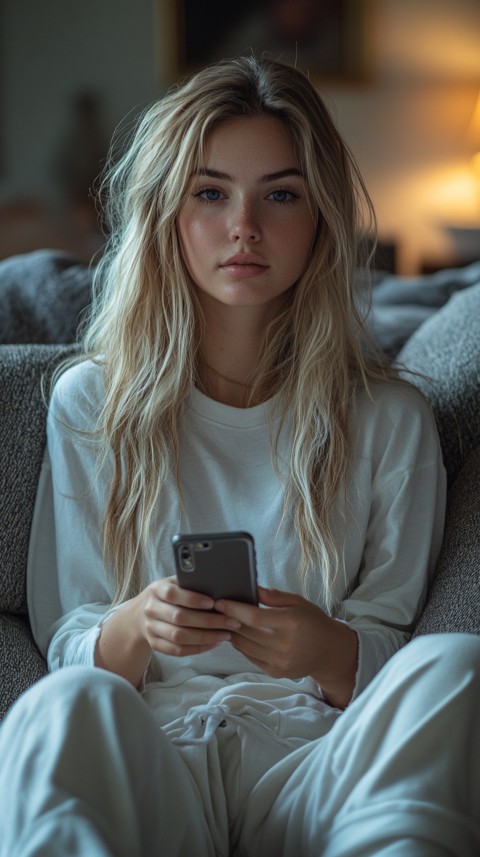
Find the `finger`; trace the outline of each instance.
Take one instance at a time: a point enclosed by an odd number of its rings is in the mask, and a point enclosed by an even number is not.
[[[257,606],[236,601],[224,599],[221,599],[215,602],[214,609],[219,613],[237,620],[242,624],[252,625],[260,623],[260,614],[265,612]]]
[[[153,620],[159,620],[175,627],[180,627],[198,629],[206,629],[210,630],[219,629],[237,630],[241,627],[241,623],[234,618],[216,612],[211,610],[195,610],[188,607],[173,605],[166,602],[159,601],[152,604],[148,603],[145,609],[146,616]]]
[[[259,602],[266,606],[279,608],[286,607],[296,606],[306,601],[302,597],[294,593],[286,592],[277,589],[258,586]]]
[[[215,610],[227,616],[238,620],[242,625],[250,628],[269,629],[281,629],[285,621],[285,614],[283,610],[277,609],[265,609],[252,605],[222,599],[215,603]]]
[[[265,672],[275,677],[281,677],[298,678],[305,674],[292,659],[289,651],[278,648],[275,644],[271,645],[265,645],[261,642],[256,641],[246,637],[241,633],[232,635],[231,643],[233,647],[239,651],[253,663]],[[265,636],[263,642],[268,642]]]
[[[231,633],[224,630],[216,630],[175,626],[167,622],[157,621],[148,623],[148,632],[152,637],[156,637],[180,647],[196,645],[205,646],[212,646],[231,639]]]
[[[173,657],[189,657],[208,652],[216,648],[223,641],[218,641],[212,644],[203,644],[181,645],[176,644],[162,638],[154,638],[150,643],[151,649],[156,652]]]
[[[153,593],[161,600],[173,604],[188,607],[192,609],[203,610],[212,610],[214,605],[214,601],[210,596],[180,587],[174,577],[170,577],[161,579],[152,583],[150,587]]]
[[[269,646],[264,644],[266,640],[253,639],[241,633],[234,633],[231,637],[231,643],[234,648],[242,653],[246,657],[262,669],[268,672],[268,666],[272,665],[273,657],[272,651]]]

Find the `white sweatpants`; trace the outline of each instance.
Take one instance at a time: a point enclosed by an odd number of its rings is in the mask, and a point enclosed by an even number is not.
[[[294,750],[282,750],[276,736],[270,745],[266,730],[220,721],[209,743],[176,745],[161,731],[148,707],[128,683],[105,671],[78,667],[64,669],[40,681],[16,702],[0,729],[0,857],[74,857],[206,857],[233,854],[248,857],[477,857],[480,853],[480,637],[452,634],[418,638],[394,657],[361,696],[338,718],[327,735]]]

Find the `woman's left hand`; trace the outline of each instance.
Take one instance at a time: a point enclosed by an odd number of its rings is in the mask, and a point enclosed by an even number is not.
[[[240,630],[231,634],[231,643],[253,663],[272,676],[295,679],[310,676],[320,685],[325,696],[331,704],[343,708],[350,700],[353,690],[357,665],[357,654],[358,644],[356,632],[347,625],[329,617],[321,608],[297,594],[259,587],[259,601],[266,609],[233,601],[221,600],[215,603],[215,610],[241,622]]]

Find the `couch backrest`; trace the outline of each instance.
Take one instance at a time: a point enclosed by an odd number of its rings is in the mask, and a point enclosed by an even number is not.
[[[399,353],[398,360],[409,369],[419,373],[418,377],[411,378],[431,402],[436,415],[449,484],[452,484],[462,468],[467,456],[480,445],[480,283],[452,296],[446,305],[416,331]]]
[[[436,415],[449,484],[445,535],[435,577],[424,612],[414,634],[461,631],[480,634],[480,285],[475,285],[456,295],[414,334],[401,351],[398,359],[407,367],[421,373],[414,381],[431,402]]]
[[[0,611],[16,613],[26,612],[25,584],[29,537],[37,486],[45,443],[46,405],[42,388],[42,378],[47,395],[52,371],[59,361],[74,351],[73,346],[35,345],[0,345]]]

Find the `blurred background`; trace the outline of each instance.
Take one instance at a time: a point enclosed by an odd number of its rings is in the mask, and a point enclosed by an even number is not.
[[[212,59],[256,49],[298,64],[317,85],[358,162],[377,211],[380,238],[385,247],[384,266],[407,275],[480,260],[480,77],[480,0],[277,0],[228,2],[213,0],[9,0],[0,0],[0,258],[40,248],[65,249],[87,262],[103,242],[90,189],[104,161],[112,134],[118,126],[129,128],[138,113],[180,78]]]

